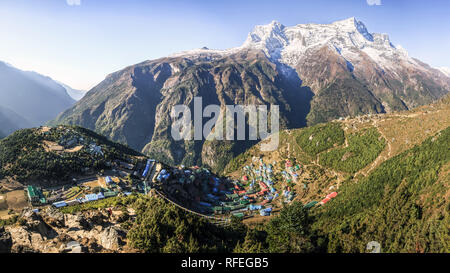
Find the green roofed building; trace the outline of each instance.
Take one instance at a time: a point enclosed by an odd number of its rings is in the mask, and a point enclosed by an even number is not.
[[[237,217],[241,219],[244,218],[244,213],[233,213],[233,216]]]
[[[32,205],[35,205],[46,204],[46,200],[41,191],[36,187],[32,186],[28,186],[27,189],[27,193],[28,199]]]
[[[248,204],[251,202],[248,200],[240,200],[240,204]]]
[[[237,194],[226,194],[226,197],[230,199],[234,200],[239,198],[239,195]]]
[[[223,207],[219,206],[216,206],[212,208],[213,212],[218,214],[222,214],[224,211]]]
[[[103,194],[105,198],[114,197],[118,195],[118,192],[114,191],[105,191]]]
[[[307,203],[309,204],[304,205],[304,208],[307,209],[314,207],[318,202],[319,201],[313,201],[311,202]]]

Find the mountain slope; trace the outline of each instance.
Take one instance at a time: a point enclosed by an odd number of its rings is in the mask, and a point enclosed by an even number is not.
[[[169,117],[170,111],[175,104],[183,104],[193,108],[193,96],[203,97],[203,105],[218,104],[223,108],[227,104],[280,104],[281,128],[297,128],[331,120],[340,117],[405,110],[429,103],[445,95],[450,89],[450,78],[416,59],[410,58],[404,49],[394,47],[385,34],[369,33],[363,23],[351,18],[328,25],[309,24],[286,27],[277,22],[255,28],[242,46],[226,50],[212,50],[205,48],[179,53],[168,57],[141,63],[111,74],[73,107],[60,115],[52,124],[76,124],[96,131],[168,163],[191,165],[206,164],[219,172],[228,160],[248,148],[253,142],[240,143],[234,142],[218,143],[212,142],[175,142],[169,134],[172,121]],[[218,162],[217,158],[222,158],[224,162]]]
[[[223,107],[227,104],[278,104],[283,114],[281,118],[281,126],[292,128],[306,125],[305,118],[311,93],[308,88],[292,85],[260,51],[244,51],[216,60],[203,61],[201,58],[195,61],[179,57],[149,61],[112,74],[104,81],[92,90],[72,108],[60,115],[55,123],[75,124],[95,130],[113,139],[127,144],[134,148],[170,163],[184,162],[188,165],[200,164],[199,160],[202,152],[202,143],[191,150],[192,143],[175,143],[170,134],[170,113],[172,106],[179,104],[189,105],[193,114],[193,97],[198,96],[203,97],[203,105],[216,104]],[[304,109],[292,106],[305,105]]]
[[[316,228],[326,232],[330,241],[327,251],[334,252],[363,252],[368,242],[375,240],[381,244],[384,252],[450,252],[448,228],[450,221],[448,210],[450,204],[448,198],[450,182],[449,176],[450,162],[450,153],[447,146],[450,141],[450,126],[436,135],[429,138],[423,143],[392,158],[383,163],[368,176],[357,183],[348,183],[340,188],[340,193],[333,202],[317,211],[317,217]]]
[[[63,87],[51,79],[34,72],[25,72],[12,67],[4,63],[0,62],[0,106],[6,108],[10,109],[27,121],[32,126],[38,126],[43,124],[49,120],[54,119],[58,113],[68,108],[75,102],[67,93]],[[16,126],[20,128],[21,126]]]
[[[381,244],[383,252],[449,252],[447,228],[450,220],[448,215],[450,178],[449,174],[450,158],[448,147],[450,132],[450,97],[448,95],[438,102],[409,111],[380,115],[368,115],[353,119],[343,119],[302,129],[281,131],[280,146],[277,151],[268,153],[259,151],[259,144],[232,160],[226,168],[226,172],[237,179],[245,174],[244,166],[252,165],[260,157],[266,164],[274,164],[274,172],[283,171],[285,159],[301,166],[297,179],[290,182],[281,177],[274,180],[278,188],[289,186],[296,195],[296,200],[306,204],[312,201],[319,201],[332,192],[337,192],[338,196],[322,206],[311,209],[315,219],[313,228],[327,237],[329,252],[364,252],[368,242],[376,241]]]

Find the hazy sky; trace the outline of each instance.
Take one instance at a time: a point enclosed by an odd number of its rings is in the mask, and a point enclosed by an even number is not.
[[[394,45],[402,45],[411,55],[433,66],[450,66],[450,0],[419,1],[411,0],[313,0],[308,1],[294,0],[196,0],[164,0],[160,1],[112,0],[0,0],[0,59],[24,70],[33,70],[63,82],[74,88],[87,90],[99,83],[108,74],[144,60],[157,58],[180,51],[206,46],[210,48],[223,49],[241,45],[255,25],[268,23],[275,19],[287,26],[303,23],[328,23],[353,16],[365,23],[370,32],[388,33]]]

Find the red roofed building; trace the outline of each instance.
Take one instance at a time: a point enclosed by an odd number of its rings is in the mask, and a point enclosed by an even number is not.
[[[337,192],[333,192],[329,194],[325,197],[332,198],[333,198],[337,196]]]
[[[332,199],[327,197],[319,202],[321,203],[319,204],[323,205],[327,203],[327,202],[331,200]]]
[[[264,195],[265,193],[269,191],[268,189],[264,189],[257,193],[258,196]]]
[[[262,189],[267,189],[268,188],[266,184],[264,182],[260,181],[259,184]]]

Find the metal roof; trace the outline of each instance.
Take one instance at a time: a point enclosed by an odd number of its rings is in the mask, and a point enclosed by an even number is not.
[[[63,201],[59,202],[57,202],[53,203],[53,207],[54,206],[57,208],[63,207],[67,206],[67,203]]]
[[[27,188],[28,194],[30,198],[35,197],[39,197],[38,192],[37,194],[37,190],[36,188],[32,186],[28,186]]]

